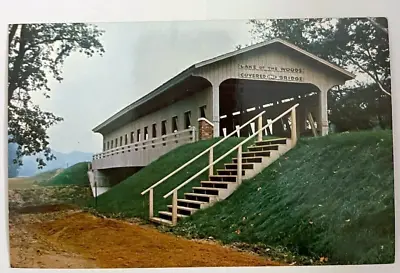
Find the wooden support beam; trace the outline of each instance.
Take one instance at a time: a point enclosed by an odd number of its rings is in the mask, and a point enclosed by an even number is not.
[[[308,112],[308,120],[310,124],[314,137],[316,137],[318,135],[317,130],[315,126],[315,123],[313,118],[311,112]]]
[[[258,135],[258,141],[261,141],[262,139],[262,134],[263,134],[262,130],[259,129],[261,129],[263,127],[262,120],[262,116],[263,115],[259,116],[258,121],[258,125],[257,130],[259,130],[260,130],[259,132]]]
[[[293,108],[291,112],[291,136],[292,146],[294,147],[296,145],[297,141],[297,127],[296,112],[296,108]]]

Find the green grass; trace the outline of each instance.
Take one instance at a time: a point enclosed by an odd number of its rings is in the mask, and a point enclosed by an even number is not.
[[[141,196],[141,192],[169,174],[219,140],[220,139],[212,139],[184,145],[177,148],[161,157],[130,177],[113,187],[112,189],[98,197],[96,210],[102,214],[111,215],[115,217],[138,217],[148,219],[148,194]],[[171,204],[171,196],[165,199],[162,196],[208,165],[208,153],[155,188],[154,193],[154,211],[156,216],[159,210],[167,210],[167,205]],[[214,149],[214,157],[215,159],[228,151],[244,139],[242,138],[230,138]],[[181,189],[178,193],[178,198],[183,198],[183,193],[191,191],[191,186],[200,185],[200,180],[207,180],[207,171]],[[235,156],[235,152],[217,164],[215,169],[222,167],[224,163],[231,161],[231,158]],[[87,205],[91,208],[95,205],[92,199]]]
[[[74,186],[90,186],[87,173],[88,163],[86,162],[80,162],[62,171],[62,172],[55,176],[44,182],[40,183],[40,185],[47,186],[69,186],[67,185]]]
[[[339,264],[394,263],[395,228],[394,223],[394,187],[392,131],[375,131],[331,135],[324,137],[301,139],[296,147],[252,179],[244,182],[229,198],[207,209],[199,211],[190,217],[178,223],[174,229],[175,233],[196,238],[206,238],[210,236],[225,243],[243,242],[251,244],[261,243],[272,246],[283,247],[298,254],[317,258],[323,256],[329,258],[329,263]]]

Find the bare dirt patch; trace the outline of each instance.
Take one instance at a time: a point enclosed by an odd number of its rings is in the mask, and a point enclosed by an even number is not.
[[[34,186],[33,181],[34,183],[34,179],[30,177],[17,177],[15,178],[8,178],[8,188],[11,189],[15,189],[28,188]]]
[[[214,243],[196,242],[163,233],[150,226],[141,226],[135,223],[98,217],[84,212],[71,210],[65,207],[63,211],[46,213],[24,214],[16,214],[10,218],[11,263],[13,267],[69,268],[144,268],[167,267],[204,267],[235,266],[253,266],[280,265],[276,262],[270,261],[265,258],[218,245]],[[45,210],[45,206],[41,206],[39,210]],[[46,208],[52,210],[54,206]]]
[[[193,241],[161,232],[151,225],[141,225],[135,222],[108,219],[77,210],[77,206],[73,205],[76,199],[84,199],[90,196],[90,190],[72,186],[64,187],[47,187],[38,186],[26,188],[15,188],[9,190],[9,213],[10,257],[11,266],[17,268],[145,268],[168,267],[200,267],[281,265],[277,262],[271,261],[263,257],[237,250],[211,242]]]
[[[10,243],[10,261],[11,267],[18,268],[92,268],[97,266],[94,261],[83,257],[78,253],[67,251],[61,246],[52,243],[32,230],[32,226],[39,225],[44,221],[49,221],[67,216],[72,211],[63,211],[63,212],[36,214],[16,214],[10,215],[9,227]]]

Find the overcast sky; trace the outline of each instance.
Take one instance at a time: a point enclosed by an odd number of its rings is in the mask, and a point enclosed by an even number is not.
[[[162,22],[108,23],[96,24],[105,31],[102,40],[106,52],[103,57],[96,56],[91,59],[77,53],[70,56],[65,63],[62,83],[51,81],[51,99],[45,99],[40,95],[34,96],[34,101],[40,105],[43,110],[51,111],[56,115],[63,117],[63,121],[48,130],[51,148],[60,152],[82,151],[95,153],[101,151],[102,145],[102,135],[91,132],[93,128],[118,111],[149,92],[194,63],[234,50],[236,45],[250,43],[249,25],[244,21],[191,21],[187,22]]]

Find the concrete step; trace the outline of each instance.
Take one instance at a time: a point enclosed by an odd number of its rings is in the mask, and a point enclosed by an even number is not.
[[[193,193],[205,194],[218,196],[219,195],[219,191],[224,189],[213,188],[203,187],[192,187]]]
[[[188,215],[189,216],[198,210],[197,208],[193,208],[182,206],[177,206],[177,210],[178,214],[184,215]],[[171,205],[166,206],[168,207],[169,212],[172,212],[172,208],[173,206]]]
[[[220,175],[235,175],[235,177],[238,173],[237,170],[233,169],[217,169],[217,174]],[[245,170],[242,170],[242,175],[245,175]]]
[[[149,221],[156,223],[165,225],[170,226],[172,226],[172,221],[157,217],[153,217],[149,219],[151,220]]]
[[[264,146],[262,145],[277,144],[287,144],[287,138],[277,138],[275,139],[267,139],[259,141],[255,141],[255,145],[259,145]]]
[[[203,206],[207,205],[209,203],[207,202],[194,200],[186,199],[177,199],[178,206],[194,208],[199,209]]]
[[[230,170],[237,170],[237,165],[239,164],[235,163],[226,163],[225,165],[224,163],[225,169]],[[254,164],[252,163],[243,163],[242,161],[242,168],[243,170],[248,169],[254,169]]]
[[[263,157],[242,157],[242,163],[262,163]],[[233,158],[232,160],[234,164],[237,164],[238,161],[237,158]]]
[[[186,199],[198,201],[210,203],[216,199],[218,197],[215,195],[206,194],[194,193],[186,193],[184,194]]]
[[[220,181],[233,182],[237,182],[237,176],[235,175],[211,175],[213,176],[209,176],[209,180],[212,181]]]
[[[163,219],[172,221],[172,212],[166,211],[159,211],[159,217]],[[188,217],[188,215],[178,214],[177,215],[178,220],[180,218]]]
[[[201,185],[208,188],[214,188],[227,189],[230,184],[236,184],[232,182],[227,182],[209,181],[201,181]]]
[[[248,147],[248,151],[265,151],[278,150],[279,148],[279,144],[272,144],[270,145],[260,145],[250,146]]]
[[[248,152],[243,152],[242,155],[243,158],[252,157],[269,157],[271,153],[270,151],[246,151]]]

